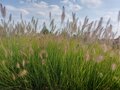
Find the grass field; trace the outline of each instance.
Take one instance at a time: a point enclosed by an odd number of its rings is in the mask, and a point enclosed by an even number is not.
[[[3,90],[32,90],[30,89],[37,90],[41,90],[39,89],[48,90],[50,89],[55,90],[119,90],[120,88],[120,54],[119,50],[114,50],[105,45],[101,45],[97,42],[93,44],[84,44],[80,41],[78,41],[78,39],[71,38],[67,38],[62,36],[45,35],[46,36],[36,37],[17,37],[5,38],[1,38],[0,43],[0,88]]]
[[[46,24],[45,26],[45,22],[43,28],[40,33],[37,30],[38,25],[38,21],[33,17],[31,21],[27,23],[23,20],[21,15],[21,21],[15,24],[12,18],[11,14],[7,22],[5,18],[5,8],[3,8],[3,19],[1,19],[0,28],[0,90],[120,90],[120,51],[118,39],[115,39],[115,34],[113,30],[112,26],[109,19],[105,26],[103,23],[103,18],[96,22],[94,21],[89,21],[89,17],[85,17],[84,22],[78,25],[78,20],[75,16],[75,13],[72,14],[72,21],[68,21],[66,25],[64,22],[64,11],[61,18],[61,28],[64,23],[65,24],[63,28],[57,29],[53,19],[50,19],[50,26],[48,31]],[[119,19],[118,22],[119,24]]]

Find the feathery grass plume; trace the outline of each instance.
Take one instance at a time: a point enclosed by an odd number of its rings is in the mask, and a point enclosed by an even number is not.
[[[120,18],[120,10],[118,13],[118,17],[117,20],[118,18],[117,22],[118,21],[117,32],[119,30]]]
[[[2,66],[3,64],[5,67],[6,63],[5,60],[2,60],[1,64],[2,62]]]
[[[70,23],[71,25],[70,24],[71,33],[75,33],[76,32],[78,28],[77,23],[78,22],[78,18],[76,18],[76,14],[74,13],[72,13],[72,22]]]
[[[56,28],[56,26],[54,22],[56,21],[53,19],[52,18],[51,12],[49,12],[50,23],[49,27],[50,25],[50,33],[52,33],[53,34]]]
[[[19,69],[20,69],[20,65],[17,61],[16,67]]]
[[[99,55],[96,59],[96,62],[99,63],[103,61],[104,60],[104,56],[103,55]]]
[[[81,34],[81,26],[82,24],[80,20],[79,22],[77,35],[80,36]]]
[[[22,62],[22,65],[24,68],[26,63],[24,59]]]
[[[94,30],[92,34],[92,37],[94,40],[95,41],[99,39],[102,33],[103,27],[102,28],[103,21],[103,17],[101,17],[100,20],[99,20],[97,25]],[[95,22],[95,26],[96,24],[98,22]]]
[[[12,72],[12,78],[15,82],[16,78],[15,74],[13,74]]]
[[[90,53],[87,51],[85,55],[85,60],[88,61],[90,60]]]
[[[66,56],[68,49],[67,44],[64,49],[64,53]]]
[[[64,5],[62,9],[61,20],[61,24],[63,24],[65,17],[65,8]]]
[[[72,19],[74,23],[76,19],[76,14],[72,12]]]
[[[34,51],[32,47],[30,45],[29,50],[29,55],[33,55],[32,56],[34,55]]]
[[[99,72],[98,73],[99,77],[102,78],[103,77],[103,73]]]
[[[98,23],[97,19],[96,21],[94,21],[93,29],[95,29],[97,25],[97,21]]]
[[[22,50],[20,50],[20,55],[21,53],[22,57],[27,58],[27,54]]]
[[[102,26],[103,22],[103,17],[101,17],[98,23],[98,25],[97,29],[98,29]]]
[[[25,69],[21,70],[18,74],[18,77],[23,77],[27,75],[28,73],[29,72]]]
[[[10,14],[9,17],[9,22],[13,21],[12,20],[12,14]]]
[[[20,20],[23,21],[23,16],[21,12],[20,15]]]
[[[84,34],[84,30],[87,25],[89,20],[87,16],[86,16],[83,23],[81,30],[81,31],[82,36]]]
[[[111,18],[109,18],[106,24],[106,26],[107,28],[110,23],[111,22]]]
[[[46,64],[46,62],[43,58],[41,63],[43,64],[41,65],[44,65]]]
[[[46,50],[41,50],[41,53],[40,51],[39,56],[42,60],[47,58],[48,56],[48,54]]]
[[[120,21],[120,10],[118,13],[118,25]]]
[[[104,38],[106,41],[106,43],[110,43],[111,41],[112,38],[113,40],[113,34],[112,30],[113,26],[110,24],[105,30],[103,34]]]
[[[54,23],[54,19],[52,19],[50,23],[50,30],[51,28],[50,33],[52,33],[53,34],[56,28],[56,25]]]
[[[92,27],[94,22],[92,20],[92,22],[88,24],[88,28],[87,31],[90,32],[91,32]]]
[[[32,17],[30,24],[31,22],[31,33],[34,33],[34,35],[37,31],[38,23],[38,19],[35,19],[35,17]]]
[[[107,38],[111,39],[111,37],[113,26],[111,23],[108,28],[108,36],[111,36]]]
[[[107,45],[105,43],[101,45],[102,50],[103,48],[104,53],[108,51],[109,50]]]
[[[111,66],[112,71],[115,71],[117,67],[117,66],[114,62]]]
[[[70,26],[69,27],[70,23],[69,25],[70,22],[68,18],[66,26],[67,27],[69,28]]]
[[[49,18],[51,22],[51,20],[52,16],[50,11],[49,14]]]
[[[91,39],[91,33],[92,35],[91,31],[92,33],[92,27],[94,22],[93,21],[87,25],[87,30],[84,34],[84,36],[87,41]]]
[[[6,16],[6,7],[4,6],[5,7],[1,7],[1,13],[3,18],[7,17]]]
[[[95,33],[96,35],[101,28],[103,23],[103,17],[101,17],[98,23],[96,30],[95,29]]]
[[[118,49],[120,48],[120,36],[118,37],[117,38],[113,40],[113,48]]]
[[[3,5],[0,3],[0,12],[2,9]]]

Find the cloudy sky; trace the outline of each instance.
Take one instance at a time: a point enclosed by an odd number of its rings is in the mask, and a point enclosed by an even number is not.
[[[52,12],[52,17],[55,18],[56,22],[60,21],[60,18],[62,10],[62,6],[65,6],[66,12],[66,21],[67,19],[67,18],[71,18],[71,13],[74,12],[76,13],[79,18],[79,19],[83,20],[84,17],[87,16],[92,20],[99,19],[97,18],[104,17],[104,20],[109,20],[107,19],[112,18],[112,20],[111,22],[115,24],[117,22],[117,18],[118,12],[120,8],[120,0],[39,0],[39,2],[37,3],[30,3],[31,0],[26,0],[28,2],[25,2],[25,0],[4,0],[0,0],[1,3],[6,6],[8,15],[11,13],[16,21],[20,19],[20,15],[22,12],[23,17],[27,20],[28,20],[33,16],[34,16],[40,20],[41,22],[42,23],[49,20],[49,12]]]

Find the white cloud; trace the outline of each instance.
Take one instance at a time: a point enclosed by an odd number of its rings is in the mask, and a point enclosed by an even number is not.
[[[60,16],[62,11],[61,8],[57,5],[50,5],[49,10],[50,8],[51,13],[52,13],[59,16],[59,14]]]
[[[39,4],[35,3],[32,5],[35,9],[36,8],[44,9],[48,8],[48,5],[40,3]]]
[[[43,12],[39,12],[41,11],[37,12],[38,15],[45,16],[45,13]]]
[[[47,6],[49,4],[43,1],[41,1],[40,4],[42,5],[46,5]]]
[[[102,3],[102,0],[81,0],[81,3],[86,6],[90,8],[92,7],[93,8],[99,7]]]
[[[50,5],[50,7],[54,10],[59,10],[61,8],[57,5]]]
[[[119,9],[115,9],[113,10],[105,11],[104,13],[104,17],[106,20],[110,18],[111,18],[113,24],[116,23],[117,23],[117,18]]]
[[[72,4],[74,5],[70,5],[72,6],[71,10],[76,12],[82,9],[82,7],[81,6],[77,4]]]
[[[35,15],[35,13],[43,16],[46,17],[49,16],[49,12],[51,12],[51,13],[55,15],[53,16],[60,16],[61,12],[62,12],[61,8],[57,5],[56,4],[54,5],[50,5],[45,2],[41,1],[40,3],[36,3],[32,4],[32,8],[28,8],[30,12],[34,13]],[[48,16],[46,16],[46,15],[47,15]]]
[[[18,8],[14,6],[10,5],[6,5],[7,10],[12,13],[17,13],[15,14],[22,13],[24,15],[28,15],[29,13],[30,12],[23,8]]]
[[[21,0],[19,2],[20,4],[24,4],[26,2]]]
[[[69,11],[72,12],[77,12],[81,10],[82,8],[83,7],[79,5],[76,1],[77,0],[61,0],[61,3],[65,6],[66,6]]]
[[[70,1],[68,0],[61,0],[60,2],[64,4],[68,3]]]
[[[78,0],[61,0],[60,2],[64,4],[71,2],[75,2],[74,3]]]
[[[29,13],[27,10],[23,9],[18,9],[18,11],[19,11],[24,15],[28,15]]]
[[[17,8],[13,6],[9,5],[5,5],[7,9],[8,10],[13,11],[17,10]]]

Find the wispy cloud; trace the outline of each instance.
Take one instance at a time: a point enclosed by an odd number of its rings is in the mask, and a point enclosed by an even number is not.
[[[66,4],[70,1],[68,0],[62,0],[59,2]]]
[[[28,15],[29,13],[26,9],[22,8],[17,10],[19,11],[24,15]]]
[[[77,0],[63,0],[59,1],[65,6],[68,7],[66,8],[70,10],[69,11],[73,12],[77,12],[81,10],[82,8],[83,7],[79,5],[76,1]]]
[[[43,12],[40,11],[36,13],[39,15],[43,16],[47,15]]]
[[[98,7],[102,4],[102,0],[81,0],[81,3],[86,6],[90,8],[94,8]]]
[[[19,12],[19,14],[22,13],[24,15],[28,15],[29,13],[30,12],[23,8],[18,8],[14,6],[10,5],[6,5],[6,7],[9,12],[18,14]]]
[[[54,18],[58,18],[59,17],[55,17],[56,16],[60,16],[60,15],[62,11],[60,7],[61,6],[55,5],[57,4],[53,5],[50,5],[45,2],[41,1],[43,2],[37,3],[35,3],[31,5],[32,7],[33,8],[28,7],[30,8],[27,8],[31,13],[38,14],[45,18],[48,18],[49,14],[50,11],[53,15],[54,15],[54,17]]]

